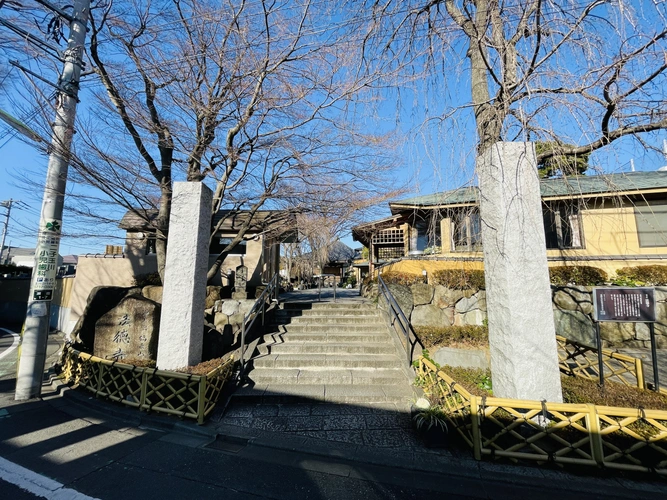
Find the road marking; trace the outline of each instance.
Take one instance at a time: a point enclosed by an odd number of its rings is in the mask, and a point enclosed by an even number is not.
[[[48,500],[99,500],[94,498],[80,493],[75,490],[68,488],[64,488],[64,485],[0,457],[0,479],[15,485],[37,496],[45,498]]]
[[[1,354],[0,355],[0,359],[1,359],[9,354],[15,349],[17,348],[20,340],[20,336],[17,334],[9,330],[4,328],[0,328],[0,330],[1,330],[8,333],[14,337],[13,342],[13,343],[6,351]]]

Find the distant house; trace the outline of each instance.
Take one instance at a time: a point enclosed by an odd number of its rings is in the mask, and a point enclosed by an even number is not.
[[[28,267],[33,268],[35,264],[35,248],[4,247],[0,260],[1,263],[5,263],[21,267]],[[58,258],[58,266],[62,265],[63,257],[59,255]]]
[[[72,276],[76,274],[76,270],[79,258],[79,256],[75,255],[67,255],[62,258],[62,264],[63,265],[59,266],[58,273],[59,276]]]
[[[574,176],[557,179],[540,180],[547,255],[550,265],[579,264],[600,267],[612,275],[619,267],[656,263],[667,263],[667,172],[653,171],[591,176]],[[476,262],[482,263],[481,219],[479,212],[479,191],[477,187],[465,187],[449,191],[406,199],[389,203],[390,217],[353,227],[353,238],[368,248],[370,269],[402,258]]]

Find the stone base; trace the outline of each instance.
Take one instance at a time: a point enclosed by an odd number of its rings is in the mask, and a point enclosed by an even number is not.
[[[248,297],[248,293],[245,291],[239,292],[233,292],[232,295],[232,299],[235,300],[246,300]]]

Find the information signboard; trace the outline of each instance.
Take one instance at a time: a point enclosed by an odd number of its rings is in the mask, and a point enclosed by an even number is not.
[[[61,220],[46,220],[42,219],[40,222],[40,228],[35,256],[36,260],[35,267],[33,271],[33,301],[48,301],[52,300],[54,291],[56,287],[56,279],[58,267],[58,252],[60,236]]]
[[[608,321],[615,322],[656,322],[654,288],[640,287],[594,287],[593,294],[595,318],[598,322]]]

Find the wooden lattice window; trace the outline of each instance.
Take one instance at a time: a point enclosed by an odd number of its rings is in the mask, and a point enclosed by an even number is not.
[[[404,256],[404,247],[381,247],[377,249],[378,253],[378,259],[382,260],[399,258]]]
[[[401,229],[386,229],[388,230],[383,230],[373,236],[372,241],[373,244],[403,244],[404,240],[404,231]]]

